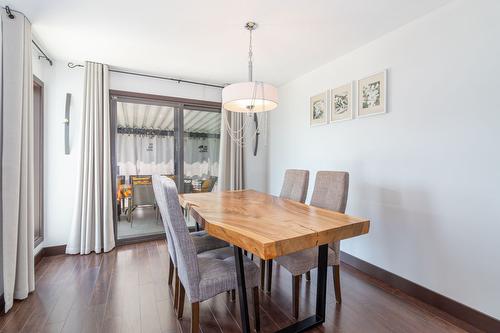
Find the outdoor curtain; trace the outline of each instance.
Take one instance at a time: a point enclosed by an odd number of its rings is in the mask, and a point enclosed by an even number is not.
[[[0,128],[1,136],[1,215],[2,221],[3,289],[6,312],[13,306],[13,299],[24,299],[35,287],[34,272],[34,137],[32,57],[31,44],[32,39],[30,22],[20,13],[16,13],[14,20],[8,18],[5,11],[1,11],[1,79],[1,124]]]
[[[113,207],[110,138],[109,77],[108,66],[98,63],[86,62],[85,71],[84,105],[81,120],[81,144],[79,169],[76,187],[77,192],[75,207],[69,239],[66,250],[67,254],[87,254],[93,251],[97,253],[111,251],[115,246],[113,227]]]
[[[160,174],[169,175],[174,174],[175,167],[174,160],[174,136],[152,136],[133,134],[122,134],[120,133],[116,135],[116,142],[118,173],[120,175],[145,175]],[[186,177],[193,177],[197,176],[201,178],[218,175],[219,153],[219,138],[184,137],[184,173]]]
[[[218,189],[219,191],[230,190],[237,190],[244,189],[244,146],[234,141],[241,141],[243,136],[243,131],[235,131],[234,135],[236,140],[233,140],[229,134],[226,122],[235,130],[241,129],[244,121],[242,113],[236,113],[222,109],[221,129],[221,133],[219,159],[219,176]]]

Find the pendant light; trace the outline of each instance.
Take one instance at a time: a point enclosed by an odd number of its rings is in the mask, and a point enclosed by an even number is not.
[[[278,95],[277,88],[270,84],[258,81],[253,81],[253,65],[252,58],[253,54],[252,47],[252,32],[257,28],[257,24],[254,22],[246,22],[245,29],[249,30],[248,77],[248,81],[231,84],[222,90],[222,99],[223,109],[234,112],[242,112],[246,113],[251,112],[263,112],[275,109],[278,105]]]

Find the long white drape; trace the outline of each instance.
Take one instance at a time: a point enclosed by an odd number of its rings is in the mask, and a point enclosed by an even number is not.
[[[66,250],[67,254],[87,254],[93,251],[100,253],[103,249],[106,253],[115,247],[113,227],[113,208],[111,168],[110,134],[109,85],[109,74],[107,65],[89,62],[85,63],[85,79],[84,102],[81,125],[81,157],[79,167],[79,178],[77,182],[77,192],[75,208],[70,235]]]
[[[18,12],[15,18],[10,20],[2,10],[1,15],[2,61],[2,82],[1,86],[2,114],[1,138],[2,142],[1,163],[1,200],[3,267],[3,286],[6,312],[13,306],[13,299],[24,299],[35,288],[34,273],[34,154],[33,81],[32,75],[31,26],[28,20]]]
[[[244,189],[244,147],[233,141],[228,133],[228,129],[226,127],[226,121],[230,124],[232,129],[238,129],[242,128],[244,119],[243,120],[244,114],[232,112],[222,109],[221,131],[219,166],[219,177],[218,190],[222,191],[227,190],[237,190]],[[235,134],[237,140],[243,138],[243,132],[241,131]]]

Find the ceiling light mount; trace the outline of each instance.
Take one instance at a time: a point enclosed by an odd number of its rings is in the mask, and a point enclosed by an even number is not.
[[[244,28],[250,31],[254,31],[257,27],[258,26],[257,23],[253,22],[254,21],[250,21],[246,23],[244,27],[246,27]]]

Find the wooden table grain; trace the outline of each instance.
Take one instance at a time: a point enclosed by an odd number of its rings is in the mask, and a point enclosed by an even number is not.
[[[226,241],[252,253],[263,259],[271,259],[291,253],[335,241],[353,237],[368,233],[370,221],[366,219],[355,217],[281,198],[252,190],[222,192],[179,194],[180,202],[183,207],[189,206],[190,213],[195,219],[209,234]]]
[[[250,332],[244,268],[242,253],[243,249],[255,254],[262,259],[268,260],[302,250],[318,247],[316,306],[316,314],[297,322],[279,331],[281,333],[292,333],[303,332],[325,322],[328,252],[328,243],[368,233],[370,220],[359,218],[315,207],[251,190],[234,191],[191,194],[180,194],[179,199],[181,204],[209,234],[233,244],[239,295],[241,326],[243,333]]]

